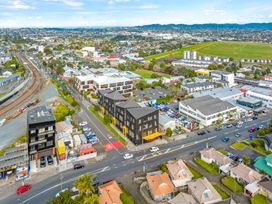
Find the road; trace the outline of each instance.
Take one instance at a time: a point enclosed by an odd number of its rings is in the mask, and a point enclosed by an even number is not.
[[[139,151],[133,152],[134,156],[131,160],[124,160],[121,154],[127,151],[124,147],[118,151],[112,151],[108,153],[106,159],[76,171],[70,170],[62,173],[63,178],[61,183],[61,175],[59,174],[55,175],[44,181],[33,185],[33,188],[28,192],[19,196],[14,194],[1,201],[1,203],[23,203],[32,204],[30,203],[41,204],[51,199],[63,188],[70,188],[77,177],[86,173],[86,172],[90,172],[98,177],[102,181],[115,178],[122,175],[143,169],[143,166],[150,167],[167,161],[174,158],[181,157],[192,152],[196,152],[203,148],[208,144],[217,148],[226,148],[233,141],[244,139],[249,137],[248,128],[260,124],[267,124],[270,120],[271,116],[266,116],[244,124],[242,128],[238,129],[234,127],[222,130],[217,132],[213,131],[203,136],[195,136],[182,140],[160,146],[160,151],[155,153],[150,153],[146,151]],[[226,143],[221,141],[224,136],[230,137],[230,142]],[[235,138],[235,132],[241,132],[242,136],[241,138]],[[102,134],[107,133],[107,131],[102,126],[100,130]],[[99,130],[100,127],[96,120],[93,121]],[[91,120],[93,119],[90,112],[84,112],[89,115]]]

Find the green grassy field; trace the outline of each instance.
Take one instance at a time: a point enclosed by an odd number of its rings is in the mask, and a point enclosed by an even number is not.
[[[224,41],[220,42],[206,42],[193,45],[182,48],[178,50],[175,50],[159,54],[146,57],[145,60],[149,60],[163,58],[170,56],[181,57],[183,57],[183,54],[184,50],[194,50],[198,52],[198,55],[220,56],[223,57],[231,57],[238,60],[242,58],[247,58],[258,59],[256,58],[265,59],[272,59],[272,44],[258,43],[246,42]]]
[[[167,74],[160,73],[152,71],[146,70],[140,69],[142,70],[138,70],[132,71],[135,73],[143,77],[144,78],[151,78],[152,73],[153,74],[156,74],[160,76],[167,77],[165,78],[170,78],[171,76]]]

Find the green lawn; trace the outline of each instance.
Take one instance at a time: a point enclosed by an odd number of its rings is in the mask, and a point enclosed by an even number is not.
[[[240,184],[233,178],[229,176],[226,176],[221,179],[222,184],[223,184],[228,188],[235,193],[242,193],[243,191],[243,186]]]
[[[196,179],[204,177],[203,176],[201,173],[196,170],[193,166],[188,163],[186,163],[186,165],[190,171],[193,175],[193,179]]]
[[[138,69],[140,70],[131,71],[143,77],[144,78],[151,78],[152,74],[156,74],[160,76],[167,77],[165,78],[170,78],[171,76],[172,75],[156,72],[148,70]]]
[[[206,42],[193,45],[182,48],[178,50],[174,50],[159,54],[146,57],[145,60],[149,60],[163,58],[167,57],[171,55],[177,57],[182,57],[183,55],[184,50],[194,50],[198,52],[198,55],[208,55],[212,56],[231,57],[237,60],[238,60],[242,58],[252,58],[257,59],[255,58],[268,59],[272,59],[272,45],[270,44],[262,43],[244,42],[224,41],[222,42]]]
[[[217,175],[219,174],[219,170],[217,165],[213,163],[209,164],[210,163],[207,163],[200,158],[201,157],[196,157],[194,161],[196,161],[194,162],[203,168],[207,171],[212,174]]]
[[[243,149],[247,147],[249,147],[245,144],[240,142],[235,142],[237,143],[233,143],[231,146],[232,148],[237,149]]]
[[[215,183],[212,184],[213,186],[220,195],[222,198],[224,200],[230,197],[229,194],[228,194],[223,190]]]
[[[103,123],[108,130],[114,135],[115,135],[120,142],[126,146],[127,145],[127,141],[121,136],[118,133],[114,128],[112,128],[110,124],[106,124],[104,120],[98,113],[98,112],[95,111],[93,106],[90,106],[88,109],[95,115],[97,119],[99,119],[101,123]]]
[[[269,203],[268,199],[264,196],[260,194],[257,194],[251,198],[251,204],[269,204]]]
[[[225,155],[229,154],[227,153],[229,152],[223,149],[219,149],[218,151],[223,154]]]

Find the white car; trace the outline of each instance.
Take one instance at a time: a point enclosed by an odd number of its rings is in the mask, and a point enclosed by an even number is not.
[[[87,121],[82,121],[84,122],[79,123],[79,127],[80,125],[81,127],[87,125],[88,124]]]
[[[59,195],[67,190],[68,190],[70,189],[66,188],[57,193],[55,197],[58,197]]]
[[[125,154],[124,154],[123,158],[125,159],[129,159],[133,158],[133,154],[127,153]]]
[[[254,120],[252,118],[248,118],[247,121],[249,122]]]
[[[159,148],[157,147],[151,147],[150,150],[150,152],[155,152],[159,151]]]

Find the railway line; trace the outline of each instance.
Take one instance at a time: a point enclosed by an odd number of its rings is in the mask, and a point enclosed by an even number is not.
[[[12,114],[12,112],[17,111],[17,107],[18,108],[23,104],[27,102],[30,102],[31,97],[35,96],[39,92],[43,85],[43,80],[42,76],[39,71],[36,67],[25,55],[21,54],[16,54],[16,56],[20,62],[30,70],[32,77],[32,82],[30,86],[24,90],[16,100],[9,103],[5,105],[1,105],[0,108],[0,116],[8,119]]]

